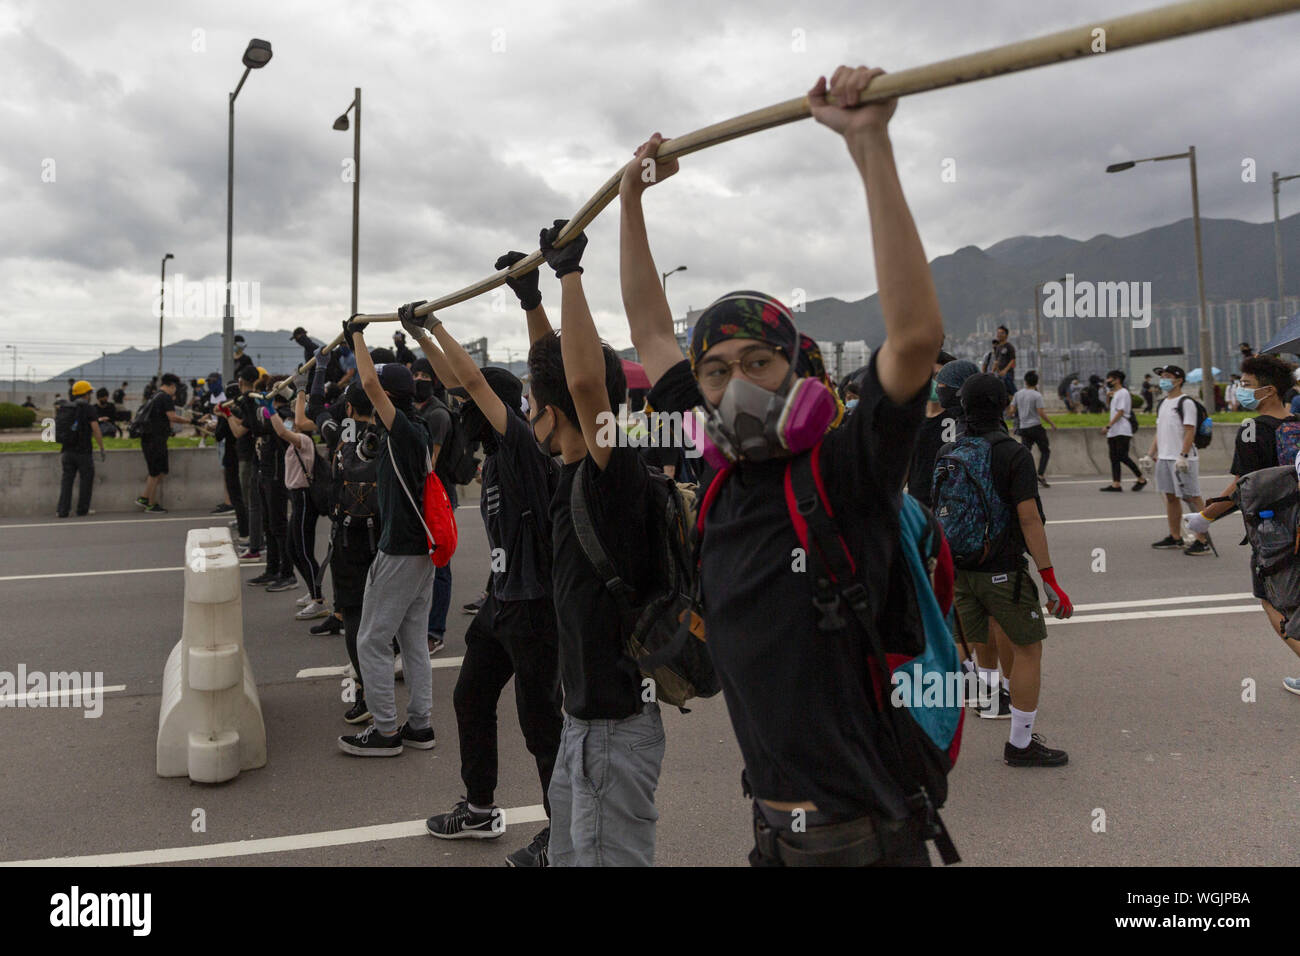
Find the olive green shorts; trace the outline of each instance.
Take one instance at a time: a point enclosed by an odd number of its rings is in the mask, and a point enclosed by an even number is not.
[[[985,644],[989,638],[988,619],[993,618],[1015,645],[1025,646],[1044,640],[1046,636],[1044,614],[1035,582],[1027,570],[1022,572],[1019,601],[1014,601],[1016,572],[991,573],[958,569],[956,573],[955,608],[968,643]]]

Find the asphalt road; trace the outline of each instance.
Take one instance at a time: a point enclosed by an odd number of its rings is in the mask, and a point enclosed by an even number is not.
[[[500,708],[501,766],[497,800],[507,811],[508,832],[501,840],[445,843],[424,835],[422,818],[449,808],[462,793],[452,696],[468,618],[459,608],[478,594],[489,560],[475,505],[463,508],[446,649],[434,660],[434,724],[439,746],[388,760],[356,760],[339,752],[334,738],[346,731],[338,676],[300,676],[302,671],[346,664],[342,637],[313,638],[292,616],[300,590],[278,594],[245,589],[245,642],[261,699],[268,735],[269,765],[215,787],[155,776],[154,755],[163,664],[182,627],[182,549],[187,529],[222,522],[204,515],[23,519],[0,522],[0,670],[99,671],[111,691],[97,720],[69,708],[0,708],[6,747],[0,790],[0,862],[123,854],[107,861],[131,863],[497,865],[541,826],[539,786],[506,689]],[[1073,621],[1050,626],[1037,731],[1071,754],[1065,769],[1012,769],[1000,760],[1008,722],[968,719],[944,817],[968,865],[1245,865],[1294,863],[1300,838],[1295,735],[1300,699],[1283,691],[1281,677],[1300,672],[1300,663],[1271,632],[1252,597],[1238,518],[1225,519],[1216,536],[1220,557],[1193,558],[1148,547],[1164,533],[1162,501],[1151,491],[1101,497],[1097,479],[1058,480],[1043,495],[1057,576],[1080,610]],[[748,805],[739,792],[740,760],[721,697],[701,702],[688,714],[664,713],[669,745],[657,794],[659,865],[743,865],[748,847]],[[1243,701],[1243,683],[1254,681],[1255,700]],[[207,829],[191,826],[199,808]]]

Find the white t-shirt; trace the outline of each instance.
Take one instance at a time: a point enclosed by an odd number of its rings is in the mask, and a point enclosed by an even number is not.
[[[1197,414],[1195,402],[1188,396],[1184,394],[1174,398],[1165,398],[1160,404],[1157,419],[1157,457],[1163,460],[1167,459],[1174,460],[1181,456],[1184,439],[1184,426],[1197,427]],[[1193,444],[1188,453],[1189,459],[1197,459],[1197,450]],[[1181,416],[1179,411],[1181,405]]]
[[[1013,397],[1019,428],[1024,429],[1037,426],[1042,424],[1039,413],[1044,407],[1043,397],[1036,389],[1022,388],[1016,392]]]
[[[1122,412],[1122,417],[1107,429],[1107,437],[1132,436],[1132,429],[1128,416],[1132,409],[1131,394],[1126,387],[1116,389],[1110,400],[1109,411],[1112,418],[1118,412]]]

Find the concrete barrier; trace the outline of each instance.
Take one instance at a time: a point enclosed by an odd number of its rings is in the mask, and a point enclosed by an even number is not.
[[[1064,428],[1054,431],[1047,429],[1052,452],[1046,476],[1076,476],[1103,475],[1109,478],[1110,470],[1107,439],[1098,426],[1090,428]],[[1209,447],[1198,450],[1199,474],[1226,474],[1232,460],[1235,438],[1239,425],[1233,422],[1214,426],[1214,435]],[[1130,444],[1130,453],[1135,462],[1149,450],[1154,436],[1154,427],[1142,427]],[[1131,474],[1123,468],[1123,480],[1131,479]],[[1217,493],[1219,489],[1201,488],[1203,492]]]
[[[215,783],[235,778],[240,771],[265,766],[267,758],[265,728],[255,682],[243,647],[241,575],[228,528],[191,529],[186,537],[185,599],[182,636],[169,655],[164,672],[157,743],[157,773],[162,777],[189,776],[194,782]]]
[[[0,452],[0,517],[37,516],[55,516],[62,472],[60,453],[54,452]],[[163,483],[161,503],[170,510],[209,510],[225,498],[225,486],[219,456],[215,446],[204,448],[170,448],[169,453],[169,473]],[[94,489],[91,506],[97,513],[138,512],[133,499],[143,493],[147,470],[142,452],[137,449],[108,450],[105,462],[100,462],[96,451]]]

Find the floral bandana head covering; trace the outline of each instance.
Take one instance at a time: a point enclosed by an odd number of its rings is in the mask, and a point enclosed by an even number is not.
[[[775,298],[755,291],[738,291],[723,296],[703,311],[694,328],[689,353],[692,369],[709,349],[723,341],[735,338],[751,339],[763,342],[782,351],[788,359],[798,361],[801,349],[800,337],[795,327],[790,310]]]

